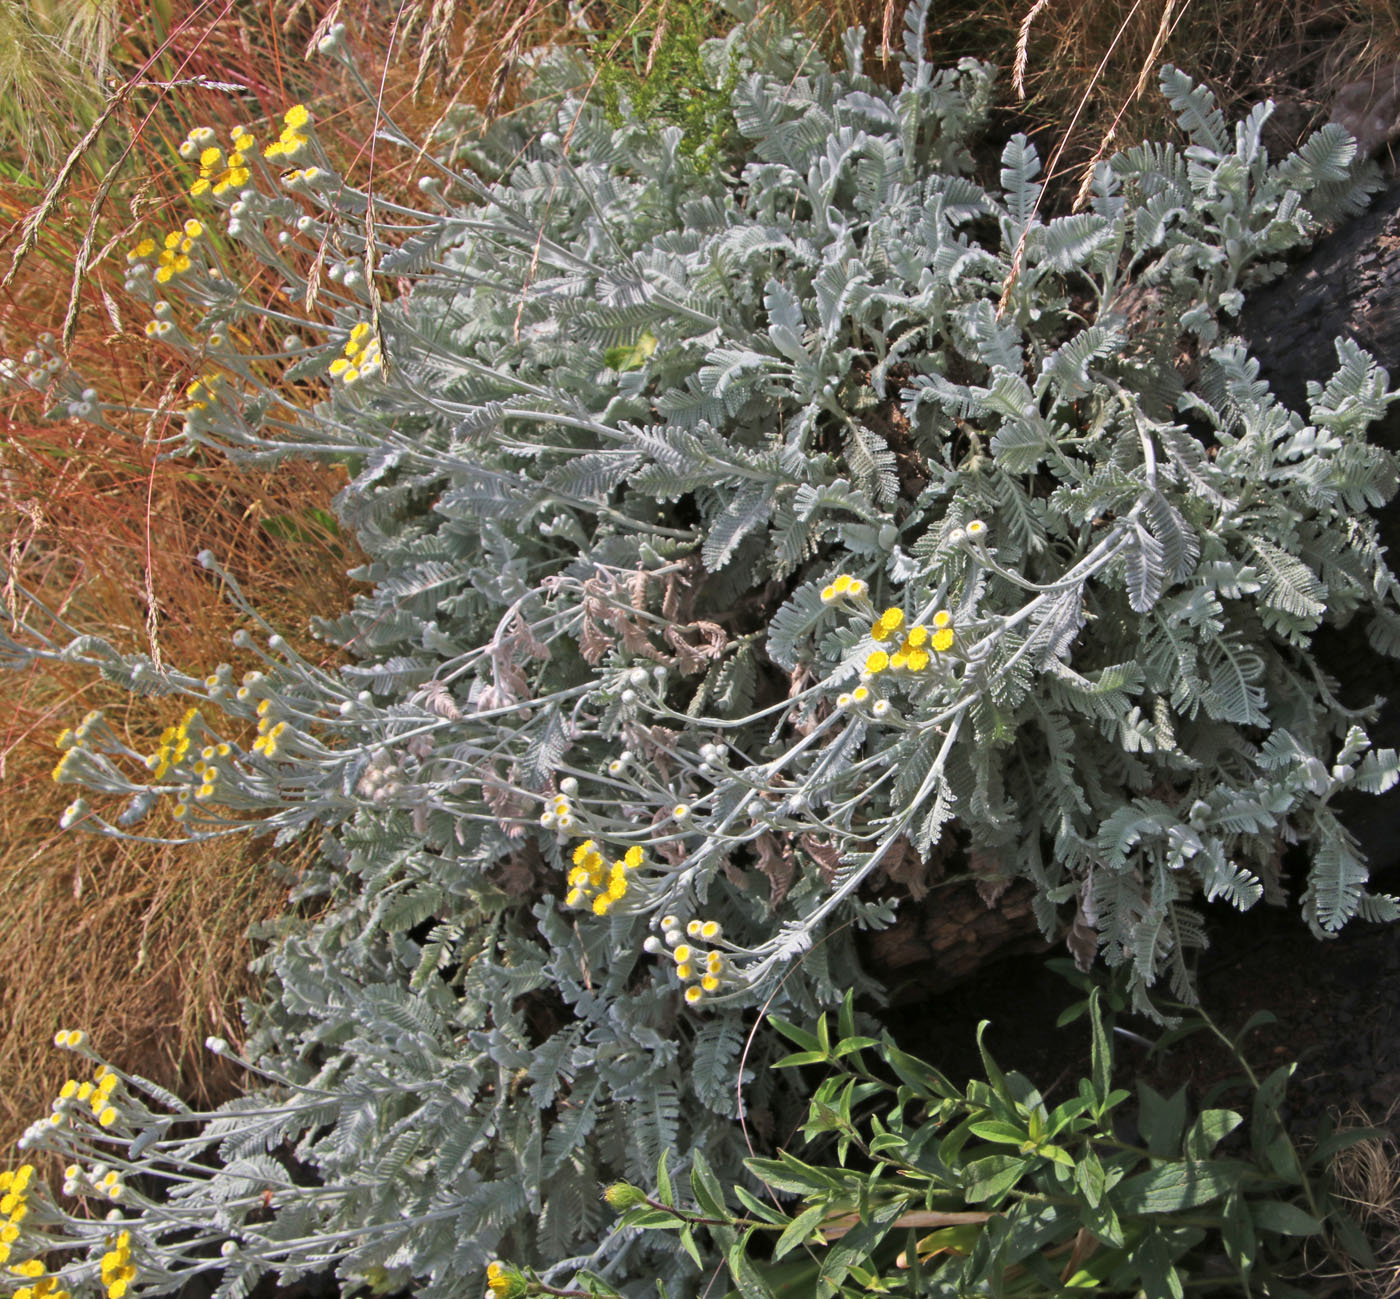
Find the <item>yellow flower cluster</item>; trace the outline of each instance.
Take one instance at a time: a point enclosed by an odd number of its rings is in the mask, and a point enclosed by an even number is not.
[[[123,1231],[114,1238],[109,1238],[108,1247],[101,1260],[101,1280],[106,1287],[107,1299],[124,1299],[136,1274],[136,1270],[131,1261],[129,1232]]]
[[[822,589],[821,598],[824,604],[830,604],[841,598],[861,600],[868,594],[866,582],[844,573],[837,576],[832,583]]]
[[[370,337],[371,324],[363,320],[353,327],[342,351],[342,355],[331,363],[329,370],[332,377],[341,379],[346,385],[352,385],[362,379],[370,377],[382,368],[382,358],[378,340]]]
[[[109,1101],[119,1082],[118,1076],[104,1065],[98,1068],[96,1076],[96,1085],[89,1100],[91,1110],[99,1125],[105,1128],[111,1127],[118,1117],[117,1110]]]
[[[294,104],[284,115],[283,121],[284,125],[278,140],[266,147],[262,155],[269,160],[285,159],[294,162],[308,142],[308,138],[303,129],[311,123],[311,115],[303,104]]]
[[[70,777],[73,766],[78,760],[86,742],[93,732],[103,725],[103,715],[98,709],[88,713],[76,729],[64,728],[55,739],[56,747],[61,751],[61,755],[51,774],[54,783],[61,783]]]
[[[0,1224],[0,1263],[8,1262],[14,1244],[20,1236],[20,1224],[28,1214],[27,1200],[28,1190],[35,1173],[34,1166],[24,1163],[17,1169],[0,1172],[0,1215],[4,1216]]]
[[[181,227],[166,234],[159,246],[153,238],[144,238],[127,253],[127,260],[129,264],[143,263],[154,254],[158,253],[154,275],[156,282],[162,285],[189,271],[194,264],[190,255],[196,244],[206,233],[203,223],[192,218],[185,221]],[[148,337],[159,336],[169,332],[172,326],[168,321],[155,320],[148,323],[145,331]]]
[[[486,1271],[487,1289],[493,1299],[514,1299],[526,1291],[526,1278],[519,1270],[504,1263],[498,1259],[488,1264]]]
[[[933,628],[920,624],[910,627],[898,647],[892,650],[880,649],[874,651],[866,658],[865,671],[873,676],[888,669],[918,672],[928,667],[932,653],[943,653],[952,647],[955,638],[950,615],[945,611],[938,611],[932,620]],[[886,610],[872,625],[870,636],[877,641],[892,641],[905,622],[902,609],[892,607]]]
[[[8,1262],[13,1248],[21,1233],[20,1225],[28,1213],[27,1198],[35,1173],[33,1165],[23,1164],[17,1170],[0,1172],[0,1216],[0,1262]],[[14,1276],[33,1281],[32,1285],[21,1286],[13,1292],[13,1299],[69,1299],[69,1292],[58,1287],[58,1278],[45,1275],[46,1269],[42,1259],[34,1257],[10,1265],[9,1272]]]
[[[578,845],[572,854],[573,866],[568,875],[570,890],[565,899],[568,906],[590,905],[596,915],[603,915],[626,894],[628,887],[628,873],[641,867],[644,860],[643,848],[635,845],[628,849],[624,857],[613,862],[610,869],[594,840],[589,839]]]
[[[553,797],[550,804],[539,818],[540,825],[545,829],[553,828],[566,832],[572,828],[575,823],[574,810],[569,795],[562,792]]]
[[[190,400],[189,411],[204,411],[221,397],[224,383],[222,375],[200,376],[188,385],[185,396]]]
[[[201,751],[200,759],[194,763],[192,769],[194,774],[201,777],[202,783],[195,793],[196,799],[205,799],[213,795],[220,772],[215,763],[220,759],[227,759],[232,753],[230,744],[221,742],[217,745],[205,746]]]
[[[691,919],[682,935],[677,917],[668,915],[661,918],[660,923],[671,951],[677,976],[686,987],[684,997],[687,1004],[694,1005],[722,987],[727,969],[727,959],[721,951],[702,949],[697,942],[717,942],[722,938],[721,926],[714,920]],[[695,942],[683,941],[687,937]]]
[[[178,726],[167,727],[160,736],[160,747],[156,753],[145,758],[147,767],[157,779],[163,778],[171,768],[178,765],[187,755],[191,745],[190,726],[200,717],[198,709],[191,708],[186,712]]]
[[[852,691],[840,694],[837,699],[838,708],[846,709],[867,703],[872,698],[872,693],[868,687],[862,684],[858,686]]]
[[[279,747],[279,740],[289,729],[286,721],[275,721],[269,714],[272,702],[265,697],[256,707],[259,716],[258,731],[258,738],[253,745],[253,751],[270,758],[276,755]]]
[[[25,1275],[37,1277],[33,1285],[20,1287],[14,1291],[13,1299],[70,1299],[70,1291],[60,1288],[57,1277],[42,1275],[42,1264],[39,1264],[39,1270],[36,1274],[32,1268]],[[38,1260],[31,1260],[31,1264],[38,1263]]]
[[[252,136],[241,130],[234,134],[235,147],[226,154],[222,148],[211,143],[199,148],[207,140],[213,140],[213,132],[206,128],[199,128],[199,132],[193,132],[180,148],[181,155],[189,158],[197,147],[200,173],[188,192],[195,198],[211,191],[216,197],[246,185],[251,177],[251,170],[248,166],[244,144],[250,149],[253,144]]]

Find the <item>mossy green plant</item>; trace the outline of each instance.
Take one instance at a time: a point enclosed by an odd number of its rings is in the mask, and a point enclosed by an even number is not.
[[[740,58],[732,48],[717,58],[714,47],[706,48],[716,34],[715,9],[699,0],[669,0],[650,24],[642,22],[643,11],[599,34],[594,47],[610,53],[597,64],[597,88],[608,123],[617,129],[628,119],[681,128],[680,155],[702,172],[720,164],[739,141],[732,108],[733,91],[740,75]]]

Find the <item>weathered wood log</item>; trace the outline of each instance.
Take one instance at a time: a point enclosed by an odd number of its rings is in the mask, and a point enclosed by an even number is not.
[[[1367,212],[1331,233],[1281,279],[1251,293],[1241,318],[1242,331],[1276,395],[1288,406],[1307,414],[1306,382],[1324,382],[1337,367],[1334,339],[1347,336],[1368,350],[1390,373],[1392,386],[1400,382],[1400,180],[1395,180],[1374,200]],[[1400,668],[1370,651],[1361,626],[1350,626],[1318,637],[1319,660],[1341,683],[1344,701],[1359,706],[1378,696],[1390,699],[1370,732],[1377,745],[1400,747],[1400,700],[1394,699]],[[1393,868],[1400,860],[1400,790],[1379,797],[1349,796],[1342,803],[1343,818],[1375,870]],[[1379,512],[1380,531],[1394,565],[1400,561],[1400,503],[1397,499]],[[1400,451],[1400,402],[1369,434],[1379,444]]]
[[[1025,953],[1049,950],[1041,935],[1032,910],[1033,887],[1024,880],[1015,881],[990,905],[969,877],[936,889],[919,901],[904,900],[892,927],[862,935],[863,964],[889,988],[893,1005],[922,1000],[966,981],[990,961]]]
[[[1368,211],[1324,238],[1309,255],[1278,280],[1251,292],[1241,315],[1241,331],[1280,401],[1306,415],[1306,385],[1309,380],[1324,382],[1336,368],[1335,338],[1350,337],[1373,354],[1391,373],[1392,381],[1400,381],[1400,183],[1398,179],[1374,199]],[[1393,406],[1383,426],[1372,434],[1385,445],[1400,447],[1400,410]]]

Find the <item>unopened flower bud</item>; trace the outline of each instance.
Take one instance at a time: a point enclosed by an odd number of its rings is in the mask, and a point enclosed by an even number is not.
[[[647,1198],[644,1192],[638,1188],[623,1182],[608,1185],[604,1192],[604,1199],[613,1209],[621,1211],[644,1204]]]

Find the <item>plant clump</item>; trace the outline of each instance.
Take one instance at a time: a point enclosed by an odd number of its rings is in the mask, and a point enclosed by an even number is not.
[[[893,919],[898,881],[926,883],[932,853],[954,847],[1000,878],[1027,880],[1042,930],[1121,970],[1142,1010],[1159,979],[1187,1000],[1207,902],[1245,907],[1285,892],[1284,844],[1311,854],[1297,902],[1318,933],[1397,914],[1396,900],[1367,891],[1365,865],[1332,804],[1340,791],[1389,788],[1400,764],[1339,701],[1311,646],[1319,627],[1361,617],[1380,653],[1400,652],[1396,584],[1369,513],[1396,491],[1396,459],[1364,437],[1395,396],[1375,361],[1346,340],[1305,415],[1278,404],[1232,328],[1248,291],[1329,220],[1361,206],[1372,182],[1344,131],[1329,126],[1277,163],[1260,142],[1267,106],[1231,130],[1206,91],[1169,66],[1161,80],[1188,144],[1143,144],[1096,167],[1089,211],[1042,222],[1037,151],[1020,135],[1007,142],[995,187],[973,181],[971,147],[991,99],[991,70],[972,59],[940,72],[927,59],[927,6],[909,12],[897,90],[866,76],[856,31],[837,70],[803,37],[756,18],[698,49],[708,86],[726,87],[740,149],[698,172],[680,127],[589,103],[587,63],[559,49],[537,57],[531,106],[487,128],[464,110],[425,153],[421,204],[381,199],[340,174],[309,113],[291,108],[276,141],[238,143],[238,183],[228,156],[189,158],[198,221],[257,256],[283,290],[250,292],[194,242],[187,267],[162,282],[154,246],[131,261],[128,288],[199,366],[169,450],[263,464],[311,456],[349,469],[338,517],[364,547],[369,592],[320,630],[357,657],[337,672],[308,661],[222,576],[259,631],[234,638],[259,667],[192,675],[88,636],[60,642],[16,622],[2,648],[12,662],[63,657],[191,709],[152,755],[96,716],[70,736],[55,778],[84,788],[65,819],[99,833],[202,839],[251,831],[320,838],[322,861],[298,886],[324,910],[276,931],[246,1054],[253,1092],[209,1113],[124,1074],[109,1125],[66,1114],[28,1134],[30,1145],[119,1168],[133,1206],[131,1252],[145,1285],[173,1290],[194,1271],[221,1270],[224,1292],[333,1265],[345,1282],[444,1296],[502,1254],[564,1279],[584,1266],[618,1283],[685,1279],[692,1264],[652,1234],[604,1235],[596,1183],[650,1181],[662,1152],[742,1183],[739,1095],[761,1129],[779,1132],[796,1099],[745,1032],[759,1004],[811,1014],[871,985],[850,935]],[[30,1247],[85,1276],[106,1248],[106,1228],[53,1211]],[[8,371],[72,401],[85,382],[41,349]],[[237,339],[275,324],[287,332],[275,354],[241,352]],[[419,148],[386,117],[379,145]],[[336,28],[322,50],[355,70]]]

